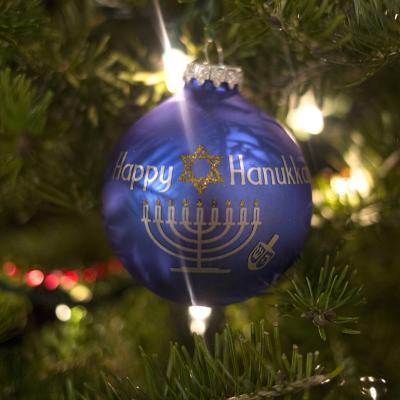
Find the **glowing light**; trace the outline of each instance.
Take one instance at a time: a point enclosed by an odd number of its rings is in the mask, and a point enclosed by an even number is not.
[[[71,313],[71,321],[78,322],[84,318],[87,314],[87,311],[85,307],[81,306],[76,306],[72,308]]]
[[[6,275],[11,276],[12,276],[16,275],[17,271],[17,267],[16,266],[13,262],[8,261],[3,264],[3,269]]]
[[[165,76],[165,80],[167,88],[171,93],[176,93],[179,89],[183,87],[183,73],[189,61],[189,57],[179,49],[172,48],[166,29],[164,21],[159,2],[158,0],[153,0],[153,3],[158,23],[160,36],[164,51],[163,56],[163,60]]]
[[[333,190],[340,196],[345,196],[348,191],[348,183],[346,178],[338,177],[333,177],[330,183]]]
[[[361,168],[356,168],[349,171],[349,176],[336,176],[332,178],[330,184],[332,189],[341,197],[350,196],[358,193],[361,197],[367,197],[371,190],[371,180],[369,175],[367,171]]]
[[[121,271],[123,267],[122,264],[117,258],[113,257],[108,262],[108,270],[112,272],[117,272]]]
[[[367,376],[365,377],[361,377],[360,380],[363,384],[361,389],[361,393],[370,396],[371,400],[375,400],[379,398],[387,392],[386,380],[382,378],[376,378],[372,376]]]
[[[97,278],[97,271],[95,268],[91,267],[84,269],[83,274],[83,279],[88,282],[94,282]]]
[[[25,279],[28,286],[34,287],[38,286],[42,283],[44,279],[44,275],[43,272],[37,269],[29,271],[28,271],[25,276]]]
[[[203,320],[209,318],[211,314],[212,310],[210,307],[202,306],[190,306],[189,309],[189,313],[191,317],[190,318]]]
[[[72,289],[69,294],[75,301],[82,302],[86,302],[91,300],[92,298],[92,293],[90,289],[83,285],[79,284],[72,288]]]
[[[67,271],[65,272],[64,272],[62,278],[61,276],[60,282],[61,286],[65,289],[70,289],[77,283],[78,279],[78,274],[74,271]]]
[[[107,266],[105,262],[98,262],[96,265],[97,276],[100,278],[106,275],[107,271]]]
[[[212,312],[212,308],[204,306],[189,306],[189,315],[191,319],[190,324],[190,328],[191,332],[199,335],[203,335],[207,328],[207,320],[210,316]]]
[[[322,112],[316,104],[314,96],[311,94],[306,94],[301,99],[298,107],[289,112],[287,119],[287,123],[296,131],[299,131],[314,135],[320,134],[324,127],[324,120]]]
[[[380,219],[380,210],[378,206],[376,205],[371,205],[362,209],[358,212],[357,213],[353,213],[351,217],[352,221],[358,223],[362,226],[368,226],[377,223]]]
[[[49,274],[45,277],[44,282],[45,287],[49,290],[53,290],[57,288],[58,287],[60,283],[60,279],[58,274],[53,272]]]
[[[372,399],[375,400],[378,398],[378,395],[377,391],[375,387],[371,387],[369,390],[369,393]]]
[[[178,49],[172,48],[167,48],[163,55],[163,60],[165,76],[165,81],[167,88],[171,93],[175,93],[181,89],[184,86],[183,75],[186,67],[190,60],[188,56],[185,53]]]
[[[203,335],[205,333],[206,329],[206,322],[202,320],[196,319],[195,319],[191,321],[190,326],[190,331],[199,335]]]
[[[114,257],[112,259],[111,257],[109,261],[108,259],[108,270],[112,272],[118,272],[122,270],[122,265],[121,261],[117,260],[119,259]]]
[[[352,170],[351,177],[350,175],[349,183],[350,189],[357,192],[362,196],[364,197],[368,195],[370,191],[370,185],[368,177],[368,175],[364,169],[358,168],[359,169]]]
[[[57,318],[61,321],[68,321],[71,317],[71,308],[64,304],[58,304],[55,310],[55,314]]]

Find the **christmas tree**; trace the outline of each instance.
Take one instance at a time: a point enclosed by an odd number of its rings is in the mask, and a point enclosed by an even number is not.
[[[397,322],[400,206],[399,91],[400,2],[396,0],[317,1],[313,0],[179,0],[0,0],[0,250],[0,399],[190,399],[253,400],[274,398],[291,399],[397,399],[400,395],[398,364],[400,357]],[[189,307],[164,300],[139,284],[124,269],[110,247],[104,231],[101,214],[101,193],[105,168],[116,143],[131,124],[182,86],[182,73],[189,60],[202,59],[206,41],[221,44],[227,64],[243,67],[242,94],[285,125],[301,146],[312,175],[314,206],[309,237],[297,263],[262,295],[225,307]],[[218,56],[209,49],[211,62]]]

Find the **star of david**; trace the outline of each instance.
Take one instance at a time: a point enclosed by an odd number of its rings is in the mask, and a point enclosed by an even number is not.
[[[209,155],[207,151],[203,145],[199,145],[195,151],[192,155],[180,155],[184,165],[184,170],[178,179],[181,182],[191,182],[194,186],[199,194],[203,193],[209,184],[221,183],[225,182],[224,181],[218,169],[219,165],[223,156],[215,155]],[[207,175],[203,177],[195,177],[193,170],[193,165],[196,160],[206,160],[210,167],[210,169]]]

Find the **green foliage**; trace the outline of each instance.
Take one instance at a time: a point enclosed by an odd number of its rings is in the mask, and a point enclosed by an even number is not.
[[[4,137],[26,133],[33,135],[40,135],[43,131],[46,121],[48,108],[52,97],[49,90],[42,95],[33,87],[32,82],[27,79],[25,75],[18,75],[12,76],[9,68],[0,72],[0,134]]]
[[[349,265],[339,269],[331,265],[329,258],[327,258],[325,265],[321,267],[318,277],[313,282],[308,276],[302,277],[297,277],[291,280],[291,287],[285,291],[285,298],[279,305],[283,314],[287,316],[305,318],[311,321],[317,328],[321,338],[326,341],[326,336],[325,327],[330,326],[335,327],[343,333],[348,334],[360,334],[358,330],[350,329],[347,324],[353,324],[358,322],[358,317],[340,316],[337,314],[344,308],[360,304],[363,300],[361,295],[362,287],[355,287],[350,283],[354,276],[355,272],[349,274]]]
[[[24,328],[27,322],[27,317],[30,310],[29,303],[21,296],[17,294],[6,292],[0,292],[0,343],[5,341],[17,334]]]
[[[47,22],[40,0],[16,0],[12,1],[4,0],[0,0],[0,66],[10,58],[16,58],[15,52],[17,52],[17,57],[31,50],[43,36],[43,31]]]
[[[184,346],[172,345],[166,370],[159,366],[156,359],[143,353],[144,366],[146,370],[146,388],[135,387],[132,383],[121,393],[117,387],[112,386],[113,395],[107,398],[113,399],[115,394],[121,400],[130,398],[147,400],[170,399],[205,400],[214,399],[245,400],[257,400],[281,397],[288,399],[297,392],[304,392],[304,399],[308,398],[309,389],[323,384],[340,374],[340,367],[329,373],[323,371],[323,367],[319,364],[317,352],[304,355],[300,353],[298,346],[294,345],[290,357],[283,352],[278,325],[274,324],[272,334],[265,331],[264,323],[252,324],[250,338],[245,338],[241,332],[232,332],[229,327],[215,337],[213,355],[208,349],[202,337],[194,335],[194,348],[192,356]]]

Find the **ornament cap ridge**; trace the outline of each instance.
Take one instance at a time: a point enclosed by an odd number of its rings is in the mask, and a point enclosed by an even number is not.
[[[235,67],[222,64],[212,64],[195,62],[188,64],[184,73],[184,79],[185,83],[189,83],[192,79],[196,79],[202,86],[208,79],[213,83],[215,87],[219,87],[222,83],[226,83],[231,90],[236,86],[240,87],[243,77],[242,69],[239,67]]]

